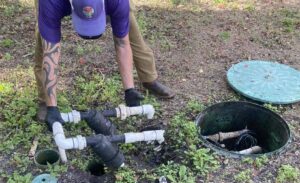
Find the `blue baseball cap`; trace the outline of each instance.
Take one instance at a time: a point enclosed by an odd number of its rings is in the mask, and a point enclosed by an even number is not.
[[[100,37],[105,31],[106,25],[106,16],[105,9],[104,0],[70,0],[70,1],[72,8],[72,20],[73,26],[78,35],[84,38],[91,39]]]

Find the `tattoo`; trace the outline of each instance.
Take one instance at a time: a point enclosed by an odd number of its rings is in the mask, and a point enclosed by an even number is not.
[[[56,105],[56,89],[57,83],[58,67],[58,63],[60,55],[60,45],[59,43],[55,44],[47,42],[43,39],[43,52],[44,50],[43,57],[43,62],[44,80],[44,86],[46,93],[46,101],[49,101],[51,104]]]
[[[121,38],[118,38],[114,36],[113,40],[114,38],[115,47],[119,47],[124,48],[125,46],[125,40]]]

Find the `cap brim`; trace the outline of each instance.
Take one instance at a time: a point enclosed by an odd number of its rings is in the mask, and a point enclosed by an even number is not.
[[[106,24],[106,16],[104,13],[100,15],[97,19],[90,20],[86,19],[81,19],[76,13],[72,12],[72,20],[73,26],[76,32],[80,35],[89,37],[98,36],[105,32]]]

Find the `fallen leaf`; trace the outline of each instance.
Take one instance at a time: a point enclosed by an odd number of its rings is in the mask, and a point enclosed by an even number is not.
[[[79,63],[82,65],[86,64],[88,62],[83,58],[82,57],[79,59]]]

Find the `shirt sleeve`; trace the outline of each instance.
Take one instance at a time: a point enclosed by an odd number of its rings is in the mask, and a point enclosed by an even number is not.
[[[129,4],[129,0],[119,0],[118,4],[115,10],[111,13],[110,18],[111,16],[111,24],[113,33],[115,37],[121,38],[125,37],[128,34],[129,30],[129,15],[130,9]]]
[[[56,43],[60,42],[61,36],[61,20],[64,16],[63,12],[67,12],[68,10],[66,9],[64,4],[61,3],[65,1],[58,0],[60,1],[54,0],[40,0],[39,3],[39,8],[38,13],[39,11],[38,18],[38,24],[40,33],[43,39],[47,41],[52,43]]]

